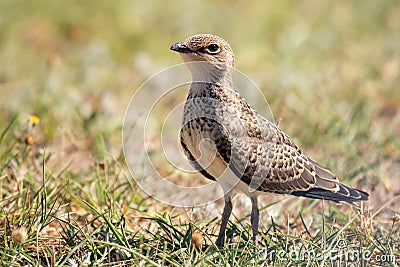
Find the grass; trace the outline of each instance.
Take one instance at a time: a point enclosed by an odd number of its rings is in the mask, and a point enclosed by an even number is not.
[[[0,102],[0,264],[4,266],[398,266],[400,261],[400,212],[399,208],[400,136],[399,86],[400,82],[400,6],[398,1],[275,1],[226,4],[220,1],[183,2],[178,5],[175,1],[88,1],[84,2],[18,1],[5,0],[0,3],[0,10],[6,10],[0,19]],[[168,49],[170,45],[198,32],[211,32],[225,37],[231,44],[236,54],[237,68],[249,76],[259,85],[269,102],[275,118],[283,118],[280,127],[292,136],[305,152],[337,173],[345,183],[370,192],[370,201],[359,208],[319,201],[269,195],[261,199],[260,239],[257,248],[251,241],[248,201],[240,195],[234,201],[235,210],[228,227],[226,248],[219,249],[214,246],[222,208],[220,200],[206,207],[179,208],[166,205],[142,192],[126,166],[121,147],[121,137],[123,116],[129,100],[135,91],[147,78],[164,68],[182,61]],[[145,162],[139,157],[134,167],[141,167]],[[188,183],[182,175],[176,182]],[[167,111],[174,102],[162,107]],[[172,171],[165,165],[166,174]]]

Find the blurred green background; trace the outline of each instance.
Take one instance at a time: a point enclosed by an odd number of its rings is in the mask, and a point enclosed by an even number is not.
[[[222,36],[230,43],[236,54],[237,68],[248,75],[260,86],[270,104],[276,118],[284,118],[281,127],[315,158],[347,177],[361,180],[368,176],[359,169],[382,159],[387,165],[371,176],[378,178],[394,176],[398,172],[400,124],[399,114],[400,92],[399,84],[400,46],[400,2],[396,0],[314,1],[164,1],[92,0],[86,1],[2,0],[0,22],[0,125],[3,129],[16,114],[20,123],[26,121],[29,114],[36,114],[40,119],[40,130],[36,144],[54,152],[65,150],[69,153],[86,151],[84,158],[96,157],[99,152],[117,153],[121,146],[121,130],[124,112],[130,98],[141,83],[153,74],[171,65],[181,63],[179,56],[169,50],[170,45],[197,33],[212,33]],[[85,164],[84,160],[75,166],[78,171]],[[390,183],[384,187],[393,189]]]
[[[203,254],[181,249],[193,238],[192,230],[203,233],[207,244],[212,244],[222,209],[218,201],[209,206],[183,211],[161,203],[143,193],[129,174],[121,151],[123,118],[130,99],[141,84],[153,74],[183,61],[168,47],[196,33],[218,34],[230,43],[236,55],[237,69],[250,77],[264,92],[276,120],[282,118],[280,128],[289,134],[307,154],[336,173],[342,182],[370,193],[370,199],[359,212],[345,205],[341,206],[298,198],[284,198],[270,195],[260,198],[261,219],[260,232],[268,248],[287,248],[294,244],[317,246],[324,256],[327,249],[336,248],[338,235],[344,237],[352,251],[375,251],[378,247],[383,255],[398,254],[400,190],[400,0],[343,0],[207,1],[67,0],[0,0],[0,242],[0,262],[11,265],[35,265],[47,261],[49,266],[75,259],[82,259],[88,249],[97,257],[103,257],[103,246],[128,246],[136,266],[145,266],[138,261],[155,260],[161,265],[195,266],[196,258],[207,259],[203,266],[222,266],[236,258],[249,262],[255,255],[252,249],[236,247],[235,243],[216,258],[213,249]],[[250,229],[243,220],[251,208],[238,197],[235,201],[235,218],[231,218],[230,232],[239,237]],[[175,172],[184,183],[194,182],[166,164],[161,173]],[[15,239],[14,230],[26,231],[24,238]],[[170,214],[177,214],[178,226],[170,221]],[[96,263],[115,261],[105,256]],[[41,121],[34,127],[35,118],[28,115],[36,115]],[[111,236],[121,236],[117,244],[112,241]],[[167,238],[169,231],[182,234]],[[239,260],[231,266],[247,265]]]

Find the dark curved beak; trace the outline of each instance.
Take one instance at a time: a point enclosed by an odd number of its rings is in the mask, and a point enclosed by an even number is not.
[[[177,44],[173,44],[170,48],[171,50],[181,53],[190,53],[191,51],[185,44],[181,43],[175,43]]]

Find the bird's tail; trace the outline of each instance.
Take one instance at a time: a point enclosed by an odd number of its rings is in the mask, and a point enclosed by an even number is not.
[[[355,202],[368,200],[369,194],[363,191],[356,189],[351,188],[345,185],[340,183],[338,192],[332,191],[320,188],[312,188],[306,191],[296,191],[291,193],[292,195],[305,197],[317,199],[323,199],[338,202],[344,202],[351,203]]]

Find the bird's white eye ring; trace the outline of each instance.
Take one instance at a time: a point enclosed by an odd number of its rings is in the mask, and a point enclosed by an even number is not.
[[[215,54],[220,52],[220,48],[218,44],[212,43],[208,45],[206,49],[207,52],[211,54]]]

